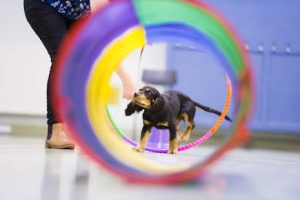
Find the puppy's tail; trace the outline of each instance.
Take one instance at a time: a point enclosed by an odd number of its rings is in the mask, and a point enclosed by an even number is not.
[[[207,112],[213,113],[219,115],[220,117],[221,113],[222,112],[213,109],[209,107],[203,105],[199,103],[194,101],[195,106],[200,108]],[[231,122],[232,122],[231,118],[229,118],[226,114],[225,119],[227,120]]]

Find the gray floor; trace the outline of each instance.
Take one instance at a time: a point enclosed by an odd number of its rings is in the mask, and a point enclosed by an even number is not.
[[[77,148],[75,151],[69,150],[46,150],[44,147],[44,140],[41,138],[28,138],[7,136],[0,136],[0,200],[23,199],[33,200],[36,199],[47,199],[51,200],[58,199],[66,200],[81,199],[113,199],[148,200],[162,199],[160,200],[194,199],[259,200],[300,200],[300,153],[259,150],[251,150],[237,149],[231,152],[206,172],[206,176],[197,184],[192,184],[180,186],[148,186],[134,185],[126,183],[98,168],[95,164],[90,162],[83,156]],[[182,153],[177,159],[194,160],[199,159],[205,150],[198,148],[191,151]],[[158,160],[160,156],[145,155]]]

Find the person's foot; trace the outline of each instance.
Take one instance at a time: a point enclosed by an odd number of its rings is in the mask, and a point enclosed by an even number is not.
[[[56,123],[52,125],[52,131],[51,138],[46,140],[46,146],[47,148],[60,149],[74,149],[75,145],[74,144],[67,136],[65,132],[64,127],[62,123]]]

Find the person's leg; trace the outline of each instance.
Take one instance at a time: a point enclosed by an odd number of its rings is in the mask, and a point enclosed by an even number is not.
[[[51,138],[53,130],[53,124],[61,123],[61,121],[58,117],[54,112],[52,101],[51,93],[52,79],[55,62],[56,55],[58,54],[59,48],[62,41],[66,35],[68,27],[67,28],[67,23],[63,16],[62,16],[50,7],[44,4],[43,4],[41,0],[24,0],[24,8],[26,17],[28,21],[32,28],[41,40],[45,47],[51,59],[51,64],[47,86],[47,115],[48,133],[47,137],[48,141]]]

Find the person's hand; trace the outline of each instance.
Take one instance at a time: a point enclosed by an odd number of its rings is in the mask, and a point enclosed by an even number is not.
[[[108,0],[90,0],[90,4],[92,13],[98,9],[98,8],[103,6],[108,3],[109,3]]]
[[[136,87],[135,89],[135,84],[133,80],[132,80],[130,76],[126,76],[122,81],[123,85],[123,93],[122,97],[126,99],[127,100],[131,100],[134,98],[134,94]]]
[[[128,100],[132,100],[134,96],[135,88],[136,90],[135,86],[136,86],[134,81],[132,79],[130,75],[124,70],[122,66],[121,65],[117,71],[116,71],[122,82],[123,86],[123,93],[122,97]]]

